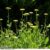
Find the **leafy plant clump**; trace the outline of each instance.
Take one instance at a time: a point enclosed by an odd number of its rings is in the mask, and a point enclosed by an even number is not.
[[[22,12],[22,19],[21,19],[19,24],[21,25],[19,25],[20,29],[18,31],[17,26],[18,20],[14,19],[16,20],[13,20],[14,24],[15,22],[16,32],[15,34],[11,29],[12,22],[10,22],[9,15],[9,11],[12,9],[10,7],[6,7],[6,8],[8,11],[8,15],[7,19],[8,17],[7,23],[7,27],[9,27],[5,29],[5,31],[2,30],[2,26],[1,26],[0,33],[1,33],[0,36],[0,48],[47,48],[45,47],[49,48],[50,46],[50,44],[48,47],[47,45],[49,41],[49,39],[46,35],[48,28],[48,26],[46,24],[46,16],[49,14],[46,13],[44,14],[45,16],[44,29],[43,30],[39,29],[39,23],[38,18],[39,14],[37,12],[40,10],[37,9],[33,10],[37,13],[34,15],[36,15],[36,19],[35,24],[34,26],[31,20],[32,19],[31,17],[30,22],[26,21],[28,20],[28,16],[31,14],[32,16],[33,12],[29,13],[25,12],[27,13],[23,13],[23,11],[26,9],[23,8],[19,10]],[[2,22],[1,18],[0,21],[1,25],[2,25],[2,24],[1,20]],[[42,31],[42,32],[41,33],[41,31]],[[17,34],[18,34],[18,35],[17,36]]]
[[[48,43],[49,40],[48,37],[44,36],[45,35],[41,33],[38,27],[33,28],[35,27],[31,27],[27,28],[27,24],[26,26],[21,28],[19,31],[19,35],[17,37],[16,34],[11,30],[6,29],[6,32],[2,32],[0,35],[0,48],[45,48],[47,43]]]

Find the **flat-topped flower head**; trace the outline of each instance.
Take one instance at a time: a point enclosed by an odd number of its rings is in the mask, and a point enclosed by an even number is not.
[[[11,10],[11,7],[6,7],[6,10]]]
[[[31,22],[27,22],[27,23],[29,26],[33,26],[33,25]]]
[[[4,19],[0,18],[0,22],[1,21]]]
[[[46,27],[50,28],[50,24]]]
[[[26,9],[22,8],[21,7],[20,11],[24,11]]]
[[[38,28],[38,26],[33,26],[35,25],[31,26],[30,27],[34,29]]]
[[[9,38],[8,34],[7,36],[4,37]]]
[[[9,24],[6,25],[9,27],[11,27],[11,25]]]
[[[23,16],[27,16],[31,14],[28,13],[24,13]]]
[[[49,15],[47,14],[49,13],[44,13],[45,16]]]
[[[18,20],[13,20],[14,22],[18,22]]]
[[[34,9],[34,11],[40,11],[38,9]]]
[[[39,14],[36,14],[36,16],[39,16]]]
[[[33,14],[33,12],[29,12],[29,14]]]
[[[19,38],[15,36],[11,36],[13,37],[12,38],[17,39]]]

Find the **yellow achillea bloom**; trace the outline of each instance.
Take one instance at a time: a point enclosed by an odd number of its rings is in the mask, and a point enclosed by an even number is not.
[[[38,26],[33,26],[35,25],[31,26],[30,27],[34,29],[38,28]]]
[[[19,37],[13,36],[12,37],[12,38],[17,39]]]
[[[40,11],[38,9],[34,9],[34,11]]]
[[[31,14],[28,13],[24,13],[23,16],[27,16]]]
[[[29,14],[33,14],[33,12],[29,12]]]
[[[46,27],[50,28],[50,24]]]
[[[6,7],[6,10],[10,10],[12,8],[10,7]]]
[[[36,16],[39,16],[39,14],[36,14]]]
[[[4,19],[0,18],[0,22],[1,21]]]
[[[18,20],[13,20],[14,22],[18,22]]]
[[[21,7],[20,11],[24,11],[26,9],[22,8]]]
[[[9,35],[5,36],[7,38],[10,36],[7,36]]]
[[[49,13],[44,13],[45,16],[49,15],[47,14]]]
[[[27,23],[29,26],[33,26],[33,25],[31,22],[27,22]]]

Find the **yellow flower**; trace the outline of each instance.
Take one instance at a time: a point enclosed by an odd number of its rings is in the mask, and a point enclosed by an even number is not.
[[[17,39],[19,37],[13,36],[12,37],[12,38]]]
[[[50,28],[50,24],[46,27]]]
[[[30,22],[27,22],[28,25],[32,26],[34,25]]]
[[[44,13],[45,16],[49,15],[47,14],[49,13]]]
[[[28,13],[24,13],[23,16],[27,16],[31,14]]]
[[[6,7],[6,10],[10,10],[12,8],[10,7]]]
[[[36,14],[36,16],[39,16],[39,14]]]
[[[0,18],[0,22],[1,21],[4,19]]]
[[[30,12],[28,13],[33,14],[33,12]]]
[[[38,9],[34,9],[34,11],[40,11]]]
[[[10,36],[6,35],[8,36],[4,36],[8,38]]]
[[[22,8],[21,7],[20,11],[24,11],[26,9]]]
[[[35,25],[29,27],[33,28],[38,28],[38,26],[33,26]]]
[[[14,22],[18,22],[18,20],[13,20]]]

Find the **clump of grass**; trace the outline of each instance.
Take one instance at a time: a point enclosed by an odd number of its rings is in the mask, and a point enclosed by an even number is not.
[[[18,38],[15,33],[11,30],[10,30],[8,35],[8,30],[6,28],[6,34],[5,32],[1,34],[0,35],[0,48],[17,48],[17,44],[16,43]]]
[[[21,41],[21,46],[19,47],[26,48],[42,48],[43,46],[42,46],[44,43],[44,48],[45,48],[47,43],[48,43],[48,38],[42,34],[41,33],[39,28],[37,27],[39,26],[30,26],[29,28],[25,29],[26,28],[22,29],[24,31],[19,32],[19,36]],[[46,43],[45,41],[46,39]],[[46,38],[45,39],[45,37],[46,37]],[[20,43],[19,44],[20,46]]]

